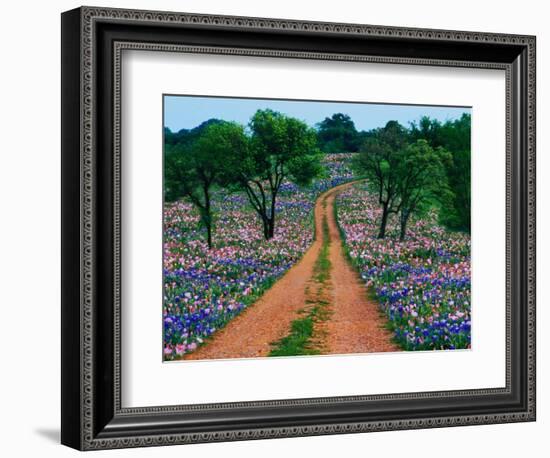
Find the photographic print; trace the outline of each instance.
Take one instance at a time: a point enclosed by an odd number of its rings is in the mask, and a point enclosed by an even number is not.
[[[410,351],[466,350],[471,348],[471,270],[470,247],[471,188],[471,107],[464,107],[176,95],[163,95],[163,145],[164,159],[162,349],[163,361],[357,354]]]

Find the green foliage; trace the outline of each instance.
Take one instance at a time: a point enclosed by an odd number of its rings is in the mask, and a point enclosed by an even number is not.
[[[366,177],[373,191],[377,194],[379,203],[382,209],[382,213],[378,238],[384,238],[389,215],[400,211],[399,189],[402,170],[401,164],[404,158],[403,151],[407,145],[408,137],[408,131],[396,121],[389,121],[385,127],[373,130],[370,135],[366,137],[361,146],[359,152],[353,161],[352,166],[357,174]]]
[[[299,120],[271,110],[258,110],[252,118],[249,125],[252,133],[251,140],[251,153],[250,157],[253,161],[256,173],[260,178],[269,180],[271,178],[282,180],[287,178],[299,185],[306,185],[321,172],[320,153],[316,146],[316,133],[303,122]]]
[[[329,116],[317,125],[318,131],[318,140],[320,149],[326,153],[336,153],[355,152],[358,150],[360,138],[353,122],[349,116],[341,113],[335,113],[329,119]]]
[[[185,141],[181,143],[165,143],[165,201],[173,201],[185,196],[196,206],[200,213],[202,225],[206,228],[208,246],[212,247],[212,236],[213,214],[210,202],[210,190],[222,181],[227,160],[235,151],[240,151],[248,149],[248,140],[244,133],[244,129],[236,123],[222,122],[216,122],[205,125],[192,142]]]
[[[249,148],[236,150],[226,162],[224,176],[226,184],[236,186],[246,193],[252,206],[258,214],[263,226],[265,239],[271,239],[274,234],[276,216],[275,212],[277,195],[283,182],[288,180],[299,185],[307,185],[322,172],[320,152],[316,145],[316,132],[302,121],[268,109],[256,111],[249,124],[250,133]]]
[[[425,117],[408,129],[394,121],[389,121],[384,127],[358,133],[349,115],[337,113],[319,123],[315,131],[302,121],[268,109],[257,111],[250,120],[247,131],[240,125],[216,119],[209,119],[193,129],[183,129],[175,133],[165,128],[165,200],[169,202],[186,196],[200,211],[202,227],[206,228],[208,244],[212,244],[213,211],[210,206],[210,190],[217,185],[245,192],[263,227],[265,239],[269,239],[274,236],[276,220],[276,201],[281,185],[286,180],[301,186],[310,184],[313,179],[323,175],[319,146],[326,152],[358,151],[351,164],[358,175],[367,178],[372,189],[376,193],[382,210],[379,238],[385,237],[387,221],[391,214],[399,214],[401,225],[401,238],[405,236],[407,223],[411,214],[421,213],[434,206],[439,206],[440,221],[449,228],[470,231],[470,170],[471,150],[470,145],[471,117],[465,113],[460,119],[443,123]]]
[[[447,195],[441,197],[442,202],[440,214],[440,221],[450,228],[470,232],[471,217],[471,115],[463,114],[461,118],[453,121],[448,121],[444,123],[425,117],[421,119],[418,125],[412,124],[411,129],[411,139],[425,139],[434,148],[441,147],[450,152],[452,158],[445,164],[448,182],[448,190]]]
[[[171,145],[190,146],[201,134],[207,127],[213,124],[217,124],[226,122],[218,119],[212,118],[203,122],[199,125],[191,129],[182,129],[177,132],[173,132],[168,128],[164,127],[164,141],[165,145]]]
[[[406,227],[410,217],[414,213],[421,213],[432,205],[433,199],[444,195],[447,189],[447,178],[444,164],[449,163],[452,159],[450,153],[440,147],[435,149],[430,146],[426,140],[420,139],[395,153],[398,157],[396,170],[398,178],[397,195],[399,200],[400,226],[400,240],[404,239],[406,235]]]
[[[364,134],[362,143],[353,163],[354,170],[368,179],[373,191],[377,193],[382,212],[379,235],[380,239],[385,236],[387,220],[392,213],[399,214],[402,240],[406,234],[406,227],[410,217],[414,213],[421,214],[431,207],[435,206],[439,207],[440,221],[450,228],[470,231],[470,115],[464,114],[460,119],[444,123],[425,117],[421,119],[419,125],[412,124],[410,129],[406,129],[396,121],[389,121],[384,128],[374,129]]]

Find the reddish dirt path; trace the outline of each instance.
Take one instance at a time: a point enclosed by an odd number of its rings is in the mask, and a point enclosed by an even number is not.
[[[345,257],[339,231],[333,209],[335,197],[343,190],[334,188],[326,195],[327,219],[331,243],[329,253],[329,257],[331,264],[331,309],[332,313],[331,318],[326,325],[328,354],[384,352],[400,350],[397,346],[391,342],[391,333],[383,327],[384,319],[381,315],[377,303],[369,298],[364,284],[360,279]]]
[[[398,349],[390,341],[390,333],[382,328],[382,322],[376,303],[368,299],[366,289],[344,257],[340,235],[334,216],[334,197],[352,184],[348,183],[331,189],[318,198],[315,208],[315,221],[316,233],[315,241],[298,263],[294,266],[254,304],[249,307],[220,330],[207,342],[192,353],[185,355],[183,359],[190,360],[259,357],[267,356],[271,348],[271,344],[288,334],[292,321],[299,317],[298,312],[306,307],[309,287],[314,283],[313,270],[323,242],[322,222],[326,214],[329,227],[331,272],[326,293],[330,301],[331,316],[327,322],[323,323],[323,341],[316,344],[323,348],[322,354],[362,353],[371,352],[394,351]]]
[[[316,228],[316,237],[314,242],[299,262],[290,269],[255,303],[247,308],[224,327],[213,335],[211,340],[200,347],[194,352],[184,356],[186,360],[235,358],[258,357],[267,356],[271,348],[271,343],[282,338],[287,334],[291,324],[306,302],[306,287],[313,273],[313,267],[318,256],[322,243],[322,231]],[[320,229],[324,212],[319,198],[315,208],[315,227]]]

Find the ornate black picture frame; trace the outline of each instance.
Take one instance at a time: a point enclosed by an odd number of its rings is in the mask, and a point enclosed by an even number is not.
[[[535,37],[528,36],[237,17],[82,7],[62,14],[62,444],[82,450],[361,432],[526,421],[535,421]],[[506,149],[507,153],[506,272],[506,341],[507,349],[505,388],[327,398],[132,408],[121,407],[120,298],[120,56],[123,49],[333,60],[501,69],[506,71]]]

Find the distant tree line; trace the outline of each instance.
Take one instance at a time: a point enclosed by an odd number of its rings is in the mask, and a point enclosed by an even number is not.
[[[326,153],[334,153],[357,152],[361,145],[364,132],[357,131],[354,123],[350,116],[342,113],[336,113],[329,117],[325,118],[323,121],[317,124],[318,143],[321,150]]]
[[[266,241],[274,236],[276,224],[276,203],[282,183],[286,180],[303,186],[322,173],[321,152],[327,153],[358,152],[353,161],[353,167],[357,175],[367,178],[382,210],[378,237],[385,238],[390,215],[397,215],[400,227],[400,239],[406,238],[408,224],[413,213],[420,215],[437,205],[441,223],[454,230],[470,231],[470,142],[471,116],[464,113],[461,118],[443,123],[426,117],[406,128],[395,121],[389,121],[385,127],[359,132],[348,115],[337,113],[317,124],[314,130],[302,121],[268,109],[256,111],[246,127],[236,123],[211,119],[192,129],[185,129],[175,132],[165,129],[165,199],[170,202],[186,196],[198,210],[201,223],[206,230],[208,247],[212,246],[213,212],[211,198],[212,191],[216,186],[244,192],[256,213]]]
[[[445,195],[446,199],[441,207],[440,216],[442,223],[451,228],[470,232],[471,222],[471,115],[465,113],[458,119],[444,123],[424,116],[418,125],[412,124],[410,133],[413,140],[425,139],[432,148],[443,148],[451,154],[451,160],[445,163],[446,178],[449,192]]]

